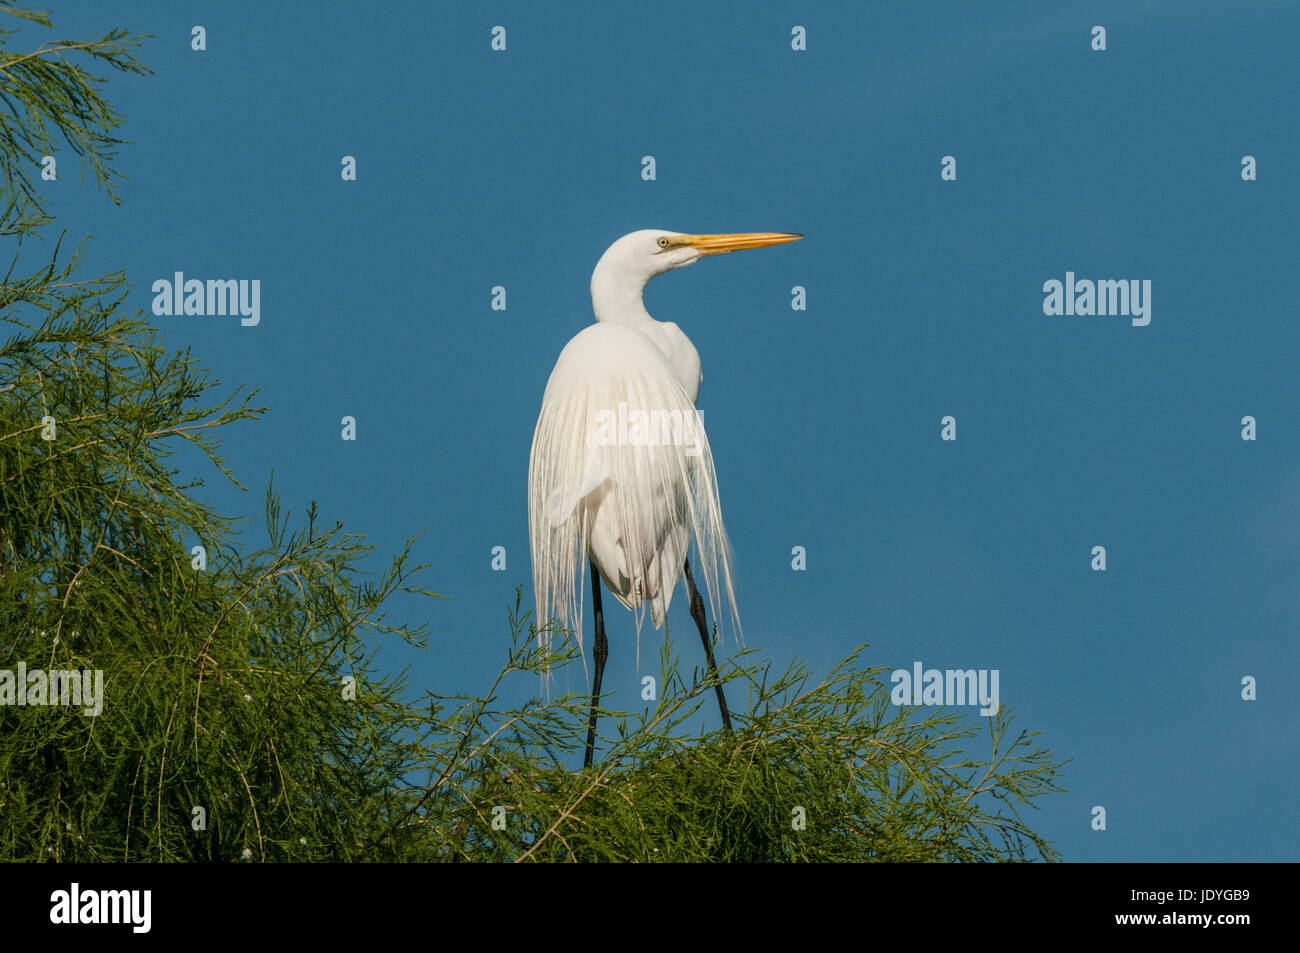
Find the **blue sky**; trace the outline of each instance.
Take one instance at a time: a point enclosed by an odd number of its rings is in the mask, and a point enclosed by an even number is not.
[[[1300,191],[1296,178],[1299,7],[1283,2],[799,4],[388,4],[381,15],[345,3],[180,5],[128,2],[56,4],[54,39],[120,28],[153,35],[141,54],[156,76],[112,78],[108,98],[128,116],[121,207],[77,180],[74,158],[61,153],[60,181],[40,184],[70,235],[93,234],[86,273],[124,268],[146,313],[158,277],[261,279],[261,324],[242,328],[236,318],[153,317],[172,347],[190,346],[224,384],[259,386],[268,416],[228,432],[223,447],[249,494],[209,477],[204,493],[222,512],[260,517],[268,477],[298,511],[311,500],[390,554],[419,529],[427,583],[450,601],[393,605],[434,630],[428,652],[388,652],[395,667],[411,662],[414,686],[445,692],[485,690],[504,658],[514,588],[531,589],[525,497],[529,446],[547,376],[565,342],[592,320],[588,283],[596,259],[617,236],[644,226],[691,232],[800,231],[804,242],[708,260],[652,282],[646,306],[690,334],[704,363],[701,397],[737,569],[745,641],[781,666],[797,655],[823,671],[863,641],[872,665],[999,669],[1001,697],[1068,765],[1065,794],[1045,799],[1031,822],[1071,860],[1295,860],[1300,853],[1296,627],[1300,622],[1300,448],[1294,424],[1299,329],[1294,285]],[[1044,281],[1078,278],[1151,280],[1151,321],[1043,314]],[[630,614],[610,611],[607,685],[629,706],[638,683]],[[700,654],[680,593],[668,620],[689,667]],[[357,157],[358,181],[340,180],[341,156]],[[490,51],[491,27],[506,26],[508,51]],[[342,416],[357,417],[358,441],[340,440]],[[492,286],[507,287],[508,310],[489,309]],[[957,418],[957,441],[940,441],[942,416]],[[1258,701],[1240,700],[1243,676],[1258,679]],[[790,310],[793,285],[807,287],[807,311]],[[190,50],[193,25],[207,28],[207,51]],[[507,572],[490,571],[495,545],[507,547]],[[1107,547],[1107,571],[1090,570],[1093,546]],[[792,26],[807,27],[807,51],[791,50]],[[657,180],[641,180],[641,156],[656,156]],[[1241,440],[1242,416],[1258,419],[1258,440]],[[1244,155],[1257,157],[1258,181],[1241,180]],[[1108,830],[1090,829],[1092,806],[1106,807]],[[807,547],[807,571],[791,571],[794,545]],[[940,181],[940,160],[956,158],[957,181]],[[1107,50],[1092,51],[1090,29],[1107,28]]]

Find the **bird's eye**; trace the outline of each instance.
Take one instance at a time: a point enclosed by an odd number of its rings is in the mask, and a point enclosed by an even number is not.
[[[658,246],[665,249],[669,247],[669,239],[666,237],[660,237],[658,240]]]

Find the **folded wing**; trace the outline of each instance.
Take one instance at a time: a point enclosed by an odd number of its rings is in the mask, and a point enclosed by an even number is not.
[[[533,440],[529,474],[529,523],[538,624],[554,618],[560,627],[573,630],[582,646],[583,556],[588,556],[610,592],[636,615],[638,638],[647,605],[655,629],[662,626],[692,541],[697,574],[702,575],[715,620],[724,602],[738,630],[728,544],[723,526],[711,451],[694,407],[663,353],[646,334],[618,324],[599,323],[582,330],[564,349],[548,383]]]

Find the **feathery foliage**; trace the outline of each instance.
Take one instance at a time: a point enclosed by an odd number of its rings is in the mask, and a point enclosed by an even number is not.
[[[731,694],[748,692],[743,710],[733,710],[734,736],[719,730],[699,738],[689,729],[701,705],[713,705],[713,682],[697,671],[685,678],[668,641],[664,643],[657,701],[641,713],[603,710],[602,723],[617,727],[593,768],[576,773],[566,765],[580,757],[587,700],[577,694],[493,712],[490,707],[497,685],[484,696],[460,697],[433,712],[452,730],[436,733],[430,761],[441,767],[411,812],[429,833],[426,859],[517,861],[969,861],[1059,859],[1059,855],[1023,821],[1019,810],[1058,787],[1059,767],[1027,731],[1012,736],[1006,707],[981,730],[962,713],[893,707],[880,669],[862,667],[857,650],[820,681],[797,661],[779,675],[748,651],[725,663],[719,675]],[[517,603],[510,620],[515,645],[503,677],[535,675],[575,661],[572,642],[556,654],[527,642],[532,629]],[[986,733],[985,756],[965,755],[959,746]]]
[[[41,44],[34,50],[15,53],[4,49],[23,21],[52,29],[48,13],[17,8],[13,0],[0,0],[0,17],[14,17],[8,30],[0,18],[0,115],[0,178],[4,193],[0,209],[0,237],[23,236],[50,222],[43,198],[31,179],[31,171],[38,168],[42,157],[55,152],[59,141],[81,158],[82,178],[88,166],[98,183],[117,202],[113,186],[120,176],[110,165],[122,141],[113,134],[123,119],[99,93],[107,77],[93,75],[77,62],[76,57],[123,72],[145,74],[152,72],[133,55],[143,36],[132,36],[120,29],[88,41],[63,40]]]

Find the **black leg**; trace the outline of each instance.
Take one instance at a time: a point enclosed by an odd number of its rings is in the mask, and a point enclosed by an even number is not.
[[[722,685],[718,678],[718,674],[712,650],[711,641],[707,628],[703,601],[696,587],[689,565],[689,559],[684,562],[684,573],[690,599],[690,613],[696,624],[702,640],[706,656],[708,673],[714,681],[723,726],[729,733],[732,729]]]
[[[584,762],[584,769],[591,766],[593,758],[597,712],[601,691],[602,677],[608,651],[604,625],[599,572],[593,564],[591,568],[594,616],[595,620],[595,638],[593,647],[594,665],[593,689],[589,725]]]

